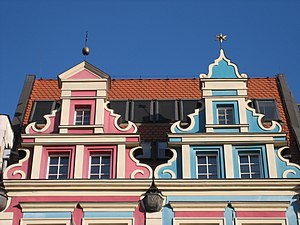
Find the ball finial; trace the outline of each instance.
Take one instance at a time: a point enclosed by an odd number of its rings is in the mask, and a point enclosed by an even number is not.
[[[86,31],[85,46],[82,50],[82,53],[85,57],[85,59],[86,61],[88,54],[89,56],[90,50],[88,46],[88,31]]]
[[[82,54],[85,56],[88,56],[90,52],[90,49],[88,47],[84,47],[82,50]]]

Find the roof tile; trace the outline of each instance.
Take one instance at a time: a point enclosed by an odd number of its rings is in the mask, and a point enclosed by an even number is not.
[[[200,99],[202,95],[200,90],[199,79],[194,78],[192,79],[119,79],[121,80],[112,79],[111,88],[108,93],[108,99],[111,100],[146,99],[150,100],[155,99]],[[288,125],[278,87],[276,78],[248,78],[248,95],[250,99],[261,98],[269,98],[276,99],[281,117],[283,132],[287,132],[288,144],[292,147],[294,140],[291,131],[291,129]],[[31,94],[23,122],[24,125],[28,123],[33,101],[38,100],[60,100],[60,90],[58,87],[58,81],[49,79],[47,80],[41,79],[35,81]],[[139,126],[139,131],[143,139],[166,139],[166,132],[169,132],[170,125],[166,124],[161,125],[157,124],[146,125]],[[296,159],[300,161],[300,157],[297,153]]]

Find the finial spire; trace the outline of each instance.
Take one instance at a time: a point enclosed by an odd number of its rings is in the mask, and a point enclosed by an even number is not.
[[[222,48],[222,42],[225,41],[226,41],[227,35],[223,35],[221,32],[219,35],[216,35],[216,41],[217,39],[220,43],[220,47],[222,50],[223,46]]]
[[[88,54],[89,56],[90,50],[88,47],[88,31],[86,31],[85,46],[82,50],[82,53],[85,57],[85,59],[86,61]]]

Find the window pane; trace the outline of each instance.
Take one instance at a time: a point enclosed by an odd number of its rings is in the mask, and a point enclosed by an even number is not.
[[[234,106],[231,104],[227,104],[229,105],[217,105],[218,123],[222,125],[229,124],[234,124]]]
[[[67,177],[68,179],[67,174],[61,174],[60,176],[59,174],[59,179],[67,179]]]
[[[187,120],[187,115],[192,114],[190,113],[194,113],[195,109],[200,108],[201,106],[201,102],[200,104],[199,100],[182,100],[183,108],[183,118],[181,118],[181,120],[186,122]]]
[[[114,113],[121,115],[121,119],[123,123],[124,122],[127,120],[126,117],[126,112],[127,108],[126,107],[127,101],[110,101],[110,108],[114,110]],[[128,111],[127,113],[129,113]]]
[[[60,162],[61,165],[68,165],[69,161],[69,157],[63,156],[65,157],[61,157]]]
[[[249,166],[247,165],[241,165],[240,168],[242,173],[246,173],[249,172]]]
[[[57,174],[58,168],[57,166],[50,166],[49,169],[49,174]]]
[[[210,165],[208,166],[209,172],[209,173],[214,174],[218,173],[217,172],[217,167],[214,165]]]
[[[258,173],[254,173],[256,174],[252,174],[252,178],[256,179],[260,178],[260,174]]]
[[[256,100],[257,111],[260,113],[265,115],[265,117],[264,117],[267,121],[274,120],[279,120],[279,116],[277,107],[276,102],[275,100],[271,99],[269,100]]]
[[[99,168],[100,170],[99,166],[92,166],[91,169],[91,174],[99,174]]]
[[[248,163],[248,156],[244,155],[240,155],[240,163]]]
[[[162,101],[158,101],[158,121],[161,122],[166,122],[166,123],[170,122],[174,122],[175,120],[175,100],[160,100]]]
[[[109,179],[110,177],[107,173],[106,175],[102,175],[101,178],[102,179]]]
[[[105,156],[99,155],[95,155],[97,156],[91,156],[90,174],[90,178],[93,179],[98,179],[109,178],[110,176],[110,156],[103,155]]]
[[[99,175],[90,175],[90,178],[93,179],[99,179]]]
[[[58,164],[58,157],[51,157],[50,160],[50,164]]]
[[[75,106],[75,125],[89,125],[90,123],[91,106]]]
[[[150,122],[151,106],[151,101],[134,101],[134,122]]]
[[[94,164],[100,164],[100,157],[98,156],[92,156],[91,159],[91,163]]]
[[[198,168],[198,172],[202,174],[205,173],[206,175],[207,170],[206,166],[199,166]]]
[[[201,156],[198,156],[198,164],[203,164],[201,165],[206,164],[206,158]]]
[[[213,174],[208,177],[211,179],[217,179],[217,177],[218,179],[217,174]]]
[[[261,171],[260,160],[260,156],[259,154],[255,154],[251,153],[253,154],[247,154],[239,155],[240,161],[240,166],[241,178],[261,178]]]
[[[250,174],[241,174],[241,178],[246,178],[244,179],[250,178]]]
[[[102,164],[105,165],[109,165],[110,163],[110,157],[108,156],[103,156],[102,159]]]
[[[256,164],[251,166],[251,171],[254,172],[258,172],[259,174],[260,170],[259,164]]]
[[[217,162],[217,158],[214,156],[209,156],[208,159],[208,163],[210,164],[214,164],[214,166]]]
[[[50,175],[49,174],[48,179],[57,179],[57,176],[55,175]]]
[[[198,170],[198,178],[200,179],[204,178],[207,179],[211,179],[218,178],[218,176],[217,155],[213,155],[209,154],[207,155],[199,155],[197,156]]]
[[[68,178],[69,160],[69,156],[64,155],[62,156],[49,156],[48,175],[48,179],[64,179]]]
[[[33,107],[30,118],[30,122],[36,122],[39,124],[45,124],[46,120],[43,117],[44,115],[51,114],[52,110],[54,109],[56,104],[55,101],[36,101],[33,103]]]
[[[60,173],[63,174],[68,174],[68,166],[60,166]]]
[[[110,172],[110,167],[108,166],[103,166],[101,169],[102,174],[109,174]]]

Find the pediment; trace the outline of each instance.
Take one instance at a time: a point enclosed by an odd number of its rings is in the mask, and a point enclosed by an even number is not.
[[[67,80],[71,81],[82,80],[110,80],[110,76],[101,70],[89,63],[85,61],[82,62],[78,64],[66,71],[58,75],[59,83],[61,83],[63,81],[67,81]]]

